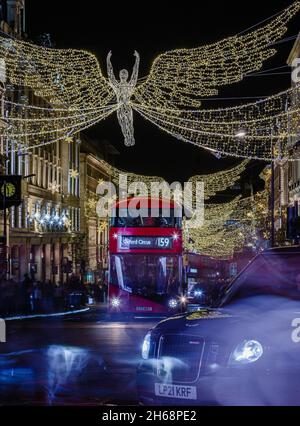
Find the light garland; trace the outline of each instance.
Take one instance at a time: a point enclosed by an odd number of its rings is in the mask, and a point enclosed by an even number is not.
[[[6,100],[7,126],[0,132],[10,140],[16,140],[26,149],[66,138],[106,118],[116,110],[127,146],[134,144],[132,109],[134,109],[161,129],[183,141],[190,142],[215,152],[249,158],[272,159],[288,155],[288,139],[298,137],[297,118],[300,111],[289,95],[295,100],[295,91],[268,98],[262,103],[223,110],[183,111],[177,108],[199,108],[200,98],[217,94],[220,87],[240,81],[248,74],[262,68],[263,62],[276,53],[272,46],[287,30],[286,24],[300,10],[300,2],[296,1],[267,24],[245,34],[230,37],[219,42],[193,49],[179,49],[167,52],[157,57],[146,80],[138,86],[139,54],[135,52],[136,62],[130,81],[126,70],[121,70],[119,82],[114,76],[109,53],[107,61],[108,81],[102,74],[97,58],[89,52],[69,49],[50,49],[19,40],[0,37],[0,58],[5,62],[7,79],[12,91],[21,87],[25,89],[23,104]],[[35,104],[40,97],[47,107],[29,105],[30,97]],[[236,137],[242,125],[244,138]],[[277,144],[274,149],[274,138]],[[31,96],[26,96],[32,90]]]
[[[224,191],[232,186],[240,179],[241,175],[245,170],[248,163],[247,159],[235,167],[215,173],[211,173],[206,175],[197,175],[190,178],[188,182],[193,183],[193,197],[196,197],[195,188],[195,184],[198,182],[203,182],[204,186],[204,194],[205,200],[208,200],[219,192]],[[162,192],[161,194],[162,198],[168,198],[169,195],[168,184],[162,177],[141,175],[124,171],[112,166],[104,160],[99,160],[105,170],[109,170],[109,174],[113,183],[122,190],[122,189],[126,190],[129,185],[142,182],[146,185],[148,192],[152,191],[150,186],[154,183],[158,183],[162,185]],[[171,191],[171,195],[172,197],[176,196],[175,191]],[[98,183],[100,185],[104,182],[102,178]],[[126,181],[122,181],[122,177],[126,177]],[[166,184],[166,190],[164,190],[163,184]]]
[[[270,161],[283,158],[296,159],[290,152],[293,145],[300,137],[298,119],[300,112],[299,105],[295,100],[300,98],[300,85],[296,86],[279,94],[257,102],[236,107],[210,110],[189,111],[165,110],[156,109],[134,105],[134,109],[141,114],[144,118],[179,140],[185,141],[210,150],[216,152],[232,156],[265,160]]]
[[[269,23],[245,35],[230,37],[219,42],[192,49],[179,49],[167,52],[157,57],[153,64],[149,75],[145,82],[139,86],[135,94],[138,103],[165,109],[181,107],[199,107],[200,103],[196,98],[217,95],[219,87],[241,81],[245,75],[251,72],[260,70],[264,61],[274,55],[276,51],[270,47],[284,35],[287,29],[286,25],[289,21],[300,9],[300,2],[296,1]]]
[[[23,108],[13,106],[10,111],[10,115],[8,119],[8,125],[3,131],[3,135],[10,140],[15,140],[26,149],[48,144],[58,140],[64,140],[68,143],[73,140],[70,136],[107,118],[117,108],[113,107],[104,108],[96,112],[88,113],[79,115],[77,114],[71,115],[69,111],[64,115],[53,112],[50,108],[47,114],[36,113],[36,110],[27,110],[24,114]]]
[[[18,86],[28,87],[34,90],[36,96],[46,99],[52,104],[62,106],[70,106],[81,109],[105,106],[113,99],[114,95],[106,80],[102,75],[97,58],[89,52],[70,49],[53,49],[37,46],[23,41],[1,37],[0,40],[0,55],[5,61],[7,78],[11,84]]]
[[[240,164],[232,169],[206,175],[196,175],[189,179],[189,182],[196,184],[196,182],[204,182],[204,188],[205,200],[207,200],[214,196],[219,192],[224,191],[228,188],[232,186],[240,179],[241,175],[245,170],[249,160],[245,160]],[[193,195],[195,196],[195,191]]]
[[[241,199],[239,196],[230,202],[216,205],[212,204],[205,205],[205,218],[203,226],[196,228],[190,228],[185,220],[183,232],[184,242],[184,246],[187,251],[204,255],[216,258],[232,258],[234,254],[248,247],[256,251],[263,247],[270,236],[268,231],[269,227],[270,213],[268,208],[269,196],[268,189],[258,193],[252,197]]]

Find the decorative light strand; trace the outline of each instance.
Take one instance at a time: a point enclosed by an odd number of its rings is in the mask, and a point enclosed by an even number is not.
[[[127,70],[122,70],[119,81],[115,78],[110,60],[111,53],[107,57],[108,80],[103,76],[97,58],[89,52],[70,49],[55,49],[38,46],[24,41],[0,36],[0,57],[5,65],[7,79],[12,91],[24,88],[24,105],[6,100],[7,125],[0,133],[9,138],[17,138],[28,147],[39,145],[56,130],[60,137],[65,133],[79,131],[90,123],[100,121],[116,110],[127,146],[134,143],[132,108],[161,129],[178,138],[215,151],[242,157],[273,159],[273,136],[268,129],[273,129],[280,119],[280,131],[275,134],[281,144],[280,151],[286,156],[287,138],[298,136],[294,127],[299,111],[294,104],[285,105],[283,97],[279,97],[277,102],[274,97],[268,98],[261,108],[258,103],[252,108],[248,105],[234,110],[218,111],[179,111],[181,107],[196,108],[200,106],[199,98],[216,95],[220,87],[240,81],[246,76],[261,69],[264,61],[276,52],[271,46],[283,37],[288,21],[300,10],[300,1],[295,1],[292,5],[274,17],[270,22],[244,34],[230,37],[219,42],[193,49],[178,49],[159,55],[153,63],[149,76],[138,87],[139,54],[135,52],[136,61],[130,81]],[[247,129],[243,142],[234,138],[237,125],[244,125]],[[27,104],[34,103],[39,97],[47,106],[41,108]],[[257,130],[258,121],[261,129]]]

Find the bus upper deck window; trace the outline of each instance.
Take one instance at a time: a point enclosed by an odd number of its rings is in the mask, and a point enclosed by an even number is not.
[[[155,226],[156,221],[155,218],[151,217],[146,217],[141,221],[143,221],[143,225],[147,227],[151,227]]]

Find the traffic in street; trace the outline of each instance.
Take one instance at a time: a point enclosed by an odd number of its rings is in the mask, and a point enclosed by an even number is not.
[[[89,2],[0,0],[0,408],[14,413],[21,409],[45,413],[72,412],[67,423],[93,426],[85,413],[95,413],[98,423],[112,421],[133,424],[144,420],[204,422],[203,411],[218,413],[220,407],[300,406],[300,25],[300,0],[190,2],[176,3],[151,0],[144,8],[139,2]],[[241,422],[251,417],[234,416]],[[48,417],[42,414],[39,425]],[[76,413],[82,411],[84,422]]]

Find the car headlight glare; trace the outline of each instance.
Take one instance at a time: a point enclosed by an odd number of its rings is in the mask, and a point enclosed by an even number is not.
[[[150,351],[151,339],[151,334],[152,333],[148,332],[144,339],[142,347],[142,357],[145,361],[146,360],[149,358]]]
[[[174,309],[176,309],[178,306],[178,301],[175,299],[173,298],[169,300],[168,304],[169,308]]]
[[[116,308],[120,307],[121,301],[120,303],[120,299],[115,297],[116,298],[113,298],[111,303],[112,307]]]
[[[242,365],[249,364],[253,363],[257,361],[262,357],[263,353],[263,348],[261,344],[257,341],[253,340],[248,340],[238,345],[234,351],[231,355],[230,360],[230,365]]]

